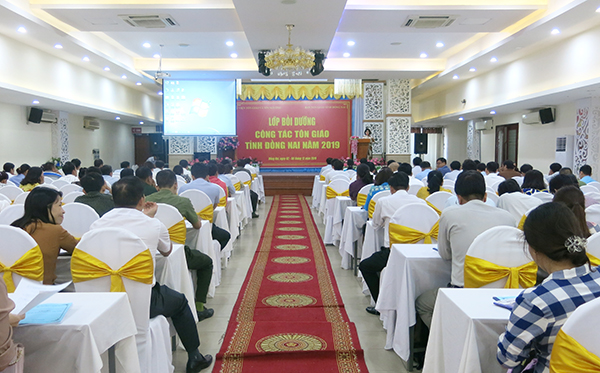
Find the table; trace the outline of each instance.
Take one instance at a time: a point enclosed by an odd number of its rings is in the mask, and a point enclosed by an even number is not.
[[[235,241],[239,235],[240,216],[240,212],[237,208],[237,205],[235,201],[235,197],[227,197],[227,203],[225,207],[229,224],[229,231],[231,235],[231,241]]]
[[[326,211],[326,205],[327,199],[326,194],[326,189],[328,185],[324,182],[321,186],[320,199],[318,210],[321,215],[324,216]]]
[[[236,192],[234,196],[237,209],[239,213],[239,220],[241,224],[240,227],[244,228],[243,227],[248,221],[251,217],[251,212],[249,213],[247,204],[245,201],[245,194],[243,190]]]
[[[335,200],[333,212],[332,229],[332,237],[334,245],[339,245],[341,239],[342,229],[342,225],[347,208],[356,204],[356,202],[351,200],[350,197],[337,196]]]
[[[358,253],[358,245],[362,240],[363,230],[368,218],[368,212],[361,207],[353,206],[348,206],[346,210],[342,227],[342,231],[340,235],[339,251],[342,258],[341,265],[343,269],[347,269],[351,268],[351,259],[355,257],[355,255],[360,256]],[[356,254],[354,250],[355,244],[357,247]]]
[[[316,209],[318,209],[321,199],[322,186],[325,185],[325,181],[321,181],[320,179],[320,175],[315,175],[315,179],[313,183],[312,198],[312,207]]]
[[[43,303],[73,303],[60,324],[35,325],[21,326],[14,328],[13,339],[25,346],[25,372],[63,373],[69,372],[93,373],[103,371],[103,356],[114,344],[117,371],[131,373],[140,372],[135,336],[136,326],[126,293],[57,293]]]
[[[392,349],[405,361],[409,361],[410,349],[409,329],[416,324],[415,299],[425,291],[445,286],[450,282],[451,274],[451,261],[442,260],[437,250],[432,249],[438,245],[430,244],[393,244],[391,250],[387,265],[382,274],[380,290],[376,308],[381,314],[384,328],[387,332],[385,349]]]
[[[264,189],[264,184],[262,175],[257,175],[254,179],[251,184],[251,190],[253,190],[258,195],[258,199],[261,203],[265,203],[266,201]]]
[[[471,373],[494,373],[507,372],[496,360],[496,348],[499,335],[504,332],[510,315],[510,311],[493,305],[492,296],[518,296],[524,289],[483,288],[475,289],[451,289],[445,288],[439,290],[434,311],[423,372],[448,373],[466,372]]]

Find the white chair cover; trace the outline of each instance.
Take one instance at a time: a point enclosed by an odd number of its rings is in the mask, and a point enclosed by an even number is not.
[[[544,192],[536,192],[538,193],[533,193],[532,196],[541,200],[542,202],[543,203],[552,202],[553,196],[552,194]]]
[[[53,184],[53,180],[55,180],[50,176],[48,176],[44,175],[44,183],[42,184]]]
[[[600,225],[600,206],[599,204],[595,204],[590,206],[585,209],[586,216],[586,220],[598,224],[596,225]]]
[[[11,205],[11,203],[2,198],[0,198],[0,212],[5,209]],[[6,198],[5,196],[2,197]]]
[[[90,230],[90,227],[92,223],[99,219],[99,216],[93,208],[87,205],[79,203],[70,203],[63,206],[65,212],[62,227],[75,237],[81,237]]]
[[[58,191],[59,191],[59,188],[55,186],[51,183],[45,183],[37,186],[34,188],[47,188],[52,189]]]
[[[357,202],[359,197],[358,196],[362,195],[364,196],[364,200],[365,202],[370,191],[374,184],[372,183],[367,185],[366,185],[359,190],[357,197]],[[361,207],[364,203],[363,201],[363,204],[359,205],[357,204],[357,206]]]
[[[599,259],[600,259],[600,232],[592,235],[593,236],[588,237],[587,250],[586,248],[587,253]]]
[[[180,175],[176,175],[176,179],[178,184],[178,188],[179,187],[183,185],[187,184],[186,180]]]
[[[491,194],[496,194],[496,190],[495,190],[489,186],[486,187],[486,192],[488,195]]]
[[[420,189],[421,188],[423,187],[423,183],[417,179],[411,177],[409,180],[409,188],[407,192],[412,195],[416,195]]]
[[[24,216],[24,205],[12,205],[0,211],[0,225],[9,225],[16,220]]]
[[[595,204],[600,204],[600,192],[589,192],[586,194],[584,194],[585,199],[585,203],[586,207],[588,207]]]
[[[71,192],[76,191],[80,191],[80,193],[83,189],[82,187],[75,184],[68,184],[70,185],[66,185],[60,188],[60,191],[65,195]]]
[[[1,188],[0,189],[0,194],[4,195],[4,196],[8,197],[11,202],[15,200],[17,196],[23,193],[23,190],[18,187],[12,185],[8,185]]]
[[[239,171],[241,172],[237,172],[235,175],[241,182],[243,184],[249,181],[251,181],[251,176],[250,176],[245,172]]]
[[[75,191],[67,194],[64,194],[62,199],[62,203],[65,204],[73,203],[77,197],[84,195],[84,193],[79,191]]]
[[[438,221],[440,217],[436,211],[427,205],[419,203],[412,203],[402,207],[396,211],[390,220],[390,224],[396,224],[408,227],[425,233],[430,232],[433,227]],[[437,239],[432,238],[432,243],[437,243]],[[443,193],[450,194],[446,192],[436,192],[439,193]],[[422,240],[416,243],[423,243],[423,240]]]
[[[584,186],[580,186],[580,190],[585,194],[591,193],[595,193],[599,192],[598,189],[593,186],[587,185],[582,185]]]
[[[515,176],[511,178],[516,181],[519,185],[520,186],[522,186],[524,179],[524,177],[522,176]]]
[[[443,182],[442,187],[448,189],[453,189],[455,185],[455,181],[448,179],[443,179]],[[423,179],[423,184],[426,184],[426,179],[427,178]]]
[[[442,191],[438,191],[430,195],[426,198],[426,201],[430,203],[440,210],[441,211],[443,211],[446,202],[448,198],[452,197],[452,193]]]
[[[505,210],[511,214],[515,219],[516,223],[518,224],[526,212],[542,204],[542,200],[519,192],[514,192],[512,193],[505,193],[498,198],[497,207]]]
[[[38,245],[34,239],[26,232],[20,228],[3,225],[0,225],[0,237],[3,237],[0,241],[0,262],[6,266],[11,266],[28,251]],[[13,272],[12,276],[13,281],[15,288],[23,277]]]
[[[15,199],[13,203],[16,204],[24,204],[27,197],[30,192],[26,192],[19,194]]]
[[[351,178],[356,176],[356,174],[357,174],[355,170],[347,170],[345,171],[349,176]]]
[[[517,267],[528,263],[533,260],[526,252],[523,239],[522,231],[517,228],[508,226],[497,226],[487,230],[477,236],[468,249],[467,254],[472,257],[482,259],[501,266],[508,267]],[[507,277],[498,281],[482,286],[488,288],[502,288],[506,285]]]
[[[54,181],[53,180],[52,185],[53,185],[60,189],[62,187],[66,185],[72,184],[68,182],[65,180],[59,179]]]
[[[585,185],[587,186],[591,186],[595,188],[600,192],[600,182],[595,181],[591,182]]]
[[[344,180],[349,181],[351,177],[351,176],[345,173],[339,173],[335,175],[331,178],[331,181],[338,180]]]
[[[10,198],[3,194],[0,194],[0,202],[4,201],[5,202],[6,202],[10,205],[12,202]]]
[[[138,282],[123,278],[123,282],[130,302],[137,329],[136,341],[140,363],[141,372],[150,372],[154,373],[173,372],[169,327],[167,320],[162,316],[157,316],[151,322],[149,318],[151,291],[152,285]],[[116,228],[103,228],[90,231],[82,236],[77,248],[105,263],[114,270],[120,268],[132,258],[148,248],[140,238],[124,229]],[[79,292],[110,292],[110,275],[97,279],[75,283],[75,289]],[[156,343],[160,337],[168,339],[160,343]]]
[[[183,220],[183,218],[179,211],[173,206],[167,204],[161,203],[157,203],[158,208],[155,217],[159,220],[168,228],[169,228]]]
[[[489,193],[489,191],[486,195],[486,198],[489,200],[493,201],[496,206],[498,205],[499,197],[495,192]]]
[[[384,243],[384,229],[374,229],[371,220],[366,222],[365,235],[362,250],[361,257],[361,261],[371,256],[375,252],[380,250],[380,248]],[[391,193],[388,189],[377,193],[371,199],[376,207],[377,201],[381,198],[386,197],[391,195]]]
[[[503,181],[500,180],[496,182],[491,185],[490,186],[495,193],[498,191],[498,187]]]
[[[333,216],[336,198],[326,199],[325,217],[324,215],[325,224],[324,243],[327,244],[333,244]],[[345,177],[332,180],[328,187],[332,189],[337,193],[340,194],[348,190],[350,184],[347,178]]]

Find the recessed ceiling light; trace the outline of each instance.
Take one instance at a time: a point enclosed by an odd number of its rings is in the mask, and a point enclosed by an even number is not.
[[[82,61],[87,62],[91,61],[90,60],[88,56],[84,56],[82,59]]]
[[[189,47],[190,44],[184,43],[180,43],[179,46],[181,47],[185,47],[183,48],[188,47]]]
[[[142,125],[145,123],[142,121],[140,121],[139,124]]]
[[[22,26],[20,27],[16,30],[20,33],[24,33],[23,34],[27,33],[27,31],[25,27]]]
[[[288,5],[292,5],[296,3],[296,0],[282,0],[281,3],[284,4]]]
[[[149,48],[151,47],[151,44],[147,42],[146,42],[142,44],[144,46],[142,47]]]
[[[397,46],[403,44],[400,42],[394,42],[390,43],[390,45]]]
[[[39,104],[39,101],[38,100],[34,100],[33,99],[32,104],[35,105]]]
[[[464,117],[459,117],[458,120],[460,121],[464,121]]]
[[[490,113],[491,115],[495,115],[496,113],[496,111],[495,110],[491,110]]]
[[[558,28],[554,28],[551,30],[551,34],[553,35],[557,35],[560,34],[560,30]]]
[[[494,63],[498,61],[496,57],[492,57],[490,60],[490,62]]]
[[[355,41],[351,40],[347,42],[348,47],[349,46],[353,46],[355,45]]]
[[[140,82],[136,82],[137,87],[138,86],[141,86],[143,84]]]
[[[121,77],[123,79],[127,79],[127,77],[124,73]]]
[[[229,40],[229,41],[226,42],[226,45],[230,47],[234,45],[234,42]]]
[[[153,55],[153,58],[158,59],[161,57],[160,54],[157,53]]]
[[[161,96],[163,95],[163,92],[162,91],[158,91],[157,94]]]
[[[343,57],[346,58],[350,57],[350,53],[346,52],[344,54],[343,52]]]
[[[237,58],[238,56],[238,54],[236,53],[231,53],[230,56],[232,58]]]
[[[441,48],[445,46],[443,42],[437,42],[436,45],[436,47]]]
[[[116,115],[115,120],[120,120],[121,119],[118,115],[117,117]]]
[[[58,43],[54,45],[54,48],[59,49],[63,49],[63,46],[59,43]]]
[[[110,71],[110,67],[106,66],[105,68],[104,66],[104,71]]]
[[[476,70],[476,68],[474,67],[472,67],[468,70],[471,72],[475,72]]]
[[[455,76],[454,74],[452,78],[456,80],[457,79],[459,79],[459,76],[455,74]]]
[[[420,54],[420,58],[426,58],[429,56],[427,54],[423,52],[423,53]]]

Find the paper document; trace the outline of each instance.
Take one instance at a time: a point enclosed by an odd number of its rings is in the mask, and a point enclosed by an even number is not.
[[[39,305],[28,311],[25,318],[19,322],[19,325],[35,325],[56,323],[60,323],[63,319],[68,309],[71,307],[72,303],[45,303]]]
[[[54,294],[66,288],[71,282],[64,283],[59,285],[44,285],[38,282],[26,278],[22,278],[17,287],[14,293],[8,293],[9,297],[15,304],[15,309],[10,313],[19,314],[24,314]]]

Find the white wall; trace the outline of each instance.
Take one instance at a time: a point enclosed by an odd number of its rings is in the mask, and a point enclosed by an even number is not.
[[[446,141],[447,147],[446,151],[448,164],[454,160],[460,161],[461,162],[467,158],[467,122],[461,122],[459,123],[452,124],[445,127]],[[432,165],[436,163],[434,162]]]

